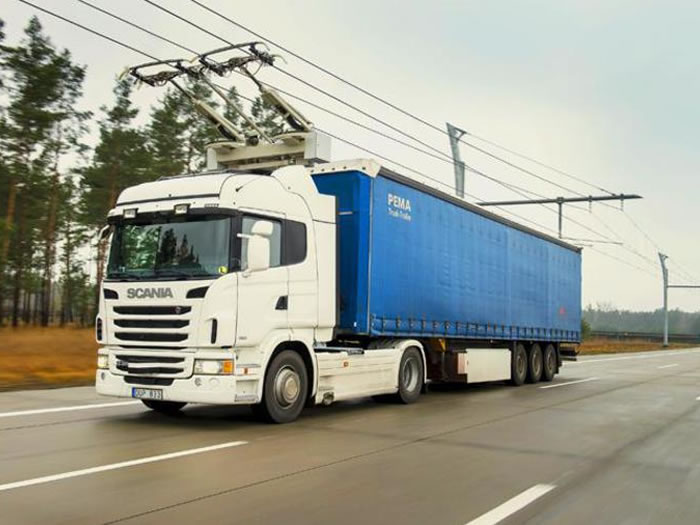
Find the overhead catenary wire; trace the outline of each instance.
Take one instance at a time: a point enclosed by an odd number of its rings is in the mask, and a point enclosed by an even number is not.
[[[466,130],[461,130],[466,134],[476,139],[499,149],[508,153],[533,163],[571,179],[595,189],[611,195],[615,195],[615,193],[601,186],[592,183],[580,177],[571,174],[561,169],[538,160],[532,157],[507,147],[496,142]]]
[[[392,125],[303,79],[275,66],[275,69],[288,76],[373,120],[414,141],[444,157],[452,164],[452,157],[443,151]],[[196,0],[190,0],[200,7],[278,48],[289,54],[355,88],[370,96],[375,97],[372,93],[343,79],[337,75],[294,52],[282,45],[254,31]],[[546,178],[475,145],[460,139],[466,145],[490,157],[524,173],[564,190],[580,196],[585,196],[584,194]],[[214,33],[151,0],[144,0],[145,2],[174,17],[200,30],[224,43],[231,45],[230,41],[223,37]],[[493,181],[518,193],[514,188],[535,195],[539,195],[530,190],[526,190],[510,183],[505,183],[489,176],[485,176]],[[406,114],[430,126],[444,134],[447,132],[406,111]],[[592,233],[601,234],[570,218],[569,221],[582,227]],[[383,99],[376,98],[399,111],[405,111]],[[467,166],[468,170],[484,177],[484,173]],[[385,134],[385,138],[395,139]],[[607,240],[613,240],[607,236],[603,236]],[[289,96],[294,96],[286,92],[280,90]],[[530,198],[526,195],[519,193],[523,197]],[[612,193],[607,190],[600,188],[607,193]],[[547,208],[555,213],[555,209]],[[602,202],[603,205],[612,206]],[[606,225],[607,230],[612,230]],[[620,237],[614,231],[615,236]],[[278,89],[268,84],[268,86]],[[303,101],[300,97],[295,97]]]
[[[446,157],[452,163],[451,156],[448,154],[423,141],[353,105],[318,87],[309,82],[283,70],[276,66],[275,69],[311,88],[353,109],[366,117],[370,118],[420,144]],[[147,3],[177,19],[190,25],[228,45],[233,45],[232,42],[210,31],[198,24],[187,19],[167,8],[151,0],[142,0]],[[505,183],[487,175],[480,171],[470,168],[470,172],[478,174],[510,189],[521,196],[528,199],[531,198],[523,194],[522,189],[514,189],[514,185]],[[587,226],[569,217],[569,221],[585,229],[591,233],[602,236],[607,240],[612,240]],[[507,161],[503,161],[509,165],[524,172],[546,181],[546,179]],[[556,211],[543,204],[541,205],[554,213],[558,213]],[[564,189],[567,187],[548,181]],[[499,157],[489,153],[489,155],[498,159]],[[523,190],[533,194],[535,193],[528,190]],[[480,150],[477,146],[471,146]],[[584,194],[577,193],[579,196]]]
[[[17,0],[20,2],[36,9],[48,15],[75,26],[112,43],[153,60],[160,60],[151,54],[123,42],[101,32],[97,31],[75,21],[29,2],[28,0]],[[351,143],[349,144],[364,150],[371,154],[416,173],[452,189],[454,189],[454,187],[407,166],[397,162],[387,157],[366,149],[356,144]],[[622,259],[617,258],[599,250],[593,250],[643,271],[640,267],[635,266]],[[534,222],[511,212],[506,212],[519,217],[531,223]],[[344,142],[349,142],[337,136],[336,138]],[[474,195],[469,196],[478,200],[478,197]]]
[[[49,15],[89,32],[94,35],[105,39],[117,45],[151,59],[154,60],[160,60],[152,55],[113,38],[103,33],[99,32],[61,15],[39,6],[27,0],[16,0],[35,9]]]
[[[122,47],[146,57],[156,61],[160,60],[159,58],[146,52],[117,40],[105,34],[87,27],[73,20],[36,5],[26,0],[16,0],[47,14],[82,29]],[[326,131],[318,129],[323,133],[331,137],[363,150],[367,152],[402,168],[422,176],[428,179],[453,189],[454,187],[406,165],[393,160],[376,152],[367,149],[361,146],[341,138]],[[480,198],[475,195],[469,195],[476,200]],[[132,25],[143,30],[146,30],[134,24]],[[241,97],[251,101],[247,97]],[[150,3],[150,0],[143,0]]]
[[[411,139],[435,152],[439,155],[423,150],[398,139],[345,117],[290,93],[266,82],[262,83],[282,93],[307,103],[372,132],[381,134],[382,136],[447,163],[452,164],[453,162],[450,155],[388,123],[358,108],[298,77],[276,66],[277,70],[306,85],[317,90],[337,101],[348,106],[367,117]],[[230,41],[212,32],[198,24],[151,0],[143,0],[144,2],[224,43],[234,45]],[[156,34],[149,30],[93,5],[83,0],[76,0],[81,3],[138,29],[196,55],[196,51]],[[471,172],[513,191],[523,197],[530,198],[527,194],[543,197],[542,195],[511,183],[507,183],[467,165],[466,169]]]
[[[308,65],[396,111],[444,135],[450,136],[446,130],[389,101],[354,83],[296,52],[277,41],[273,40],[209,6],[199,0],[189,0],[194,4],[225,21],[281,50]],[[464,131],[468,135],[516,156],[537,164],[545,168],[609,194],[615,194],[610,191],[576,176],[535,159],[468,131]]]
[[[442,158],[452,166],[453,161],[451,156],[380,119],[354,106],[348,104],[335,96],[324,91],[319,90],[323,93],[383,125],[437,152],[441,157],[436,156],[389,135],[385,133],[379,133],[384,137],[398,142],[413,149],[437,158]],[[232,42],[181,16],[171,10],[156,3],[151,0],[143,0],[147,3],[167,14],[174,17],[227,44],[232,45]],[[467,165],[469,171],[505,187],[525,198],[531,198],[523,193],[533,195],[542,196],[534,192],[499,180]],[[310,104],[318,108],[340,117],[347,121],[366,129],[367,127],[353,120],[326,109],[303,98],[265,82],[262,83],[266,85],[296,99]],[[612,239],[570,217],[568,221],[590,232],[612,242]],[[284,72],[290,76],[306,85],[318,90],[314,85],[291,74]],[[557,212],[545,205],[541,206],[556,214]],[[283,72],[280,68],[275,68]]]
[[[447,153],[416,137],[382,120],[335,95],[277,66],[273,66],[276,70],[285,75],[347,107],[377,122],[444,157],[452,164],[452,157]],[[152,0],[143,0],[144,2],[226,44],[233,45],[231,41],[178,14],[172,10],[157,3]],[[577,195],[583,195],[538,175],[526,169],[500,158],[462,140],[466,144],[489,155],[496,159],[500,160],[508,165],[538,178],[543,181],[548,182]],[[312,63],[299,55],[257,33],[249,31],[253,35],[305,62]],[[195,0],[191,0],[196,4],[209,11],[234,24],[233,20]],[[446,133],[443,129],[435,128],[442,132]],[[331,75],[327,69],[323,71]],[[392,105],[396,110],[400,108]],[[498,184],[507,184],[502,182]],[[352,86],[361,89],[357,86]]]
[[[197,55],[198,53],[192,49],[168,38],[163,36],[118,15],[91,3],[85,0],[76,0],[77,2],[101,13],[128,25],[160,40],[170,44],[192,54]]]

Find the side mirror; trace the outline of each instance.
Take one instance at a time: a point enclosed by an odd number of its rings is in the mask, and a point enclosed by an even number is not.
[[[252,235],[248,240],[248,259],[247,270],[252,272],[265,270],[269,268],[270,264],[270,240],[266,237],[256,235]]]
[[[247,241],[247,254],[245,267],[246,271],[251,272],[266,270],[270,267],[270,237],[273,232],[273,225],[270,221],[259,220],[254,223],[251,229],[251,234],[239,234],[239,236]]]
[[[102,241],[106,240],[112,232],[112,226],[110,225],[106,225],[100,230],[99,235],[99,240]]]

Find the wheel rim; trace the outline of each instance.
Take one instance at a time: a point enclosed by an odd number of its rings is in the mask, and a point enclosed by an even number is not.
[[[535,354],[533,357],[533,371],[535,376],[539,375],[541,373],[542,369],[542,357],[541,352],[535,352]]]
[[[301,391],[301,379],[299,374],[291,367],[285,366],[278,371],[275,377],[274,386],[274,395],[276,400],[279,405],[286,408],[294,404],[299,398]]]
[[[554,372],[555,367],[554,356],[554,352],[550,351],[549,350],[546,354],[546,361],[545,365],[547,369],[547,370],[550,374]]]
[[[403,363],[401,378],[402,376],[402,383],[404,390],[413,391],[416,387],[419,381],[419,368],[418,363],[415,357],[410,357]]]

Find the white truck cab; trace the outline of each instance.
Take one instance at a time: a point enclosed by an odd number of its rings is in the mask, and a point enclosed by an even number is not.
[[[263,399],[264,375],[274,352],[292,348],[305,365],[307,377],[284,373],[274,385],[283,403],[316,395],[318,366],[313,347],[332,339],[336,321],[335,198],[318,193],[306,167],[289,165],[267,175],[219,173],[169,179],[139,185],[123,191],[107,219],[114,229],[97,319],[97,336],[100,346],[96,388],[101,394],[125,397],[141,397],[154,407],[160,402],[242,403],[257,404]]]

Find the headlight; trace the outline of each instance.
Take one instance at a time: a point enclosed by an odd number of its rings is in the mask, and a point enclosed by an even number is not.
[[[194,374],[217,375],[228,375],[233,374],[234,369],[233,360],[195,360],[194,365]]]
[[[98,354],[97,359],[97,368],[100,369],[108,369],[109,367],[109,360],[108,355],[104,354]]]

